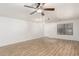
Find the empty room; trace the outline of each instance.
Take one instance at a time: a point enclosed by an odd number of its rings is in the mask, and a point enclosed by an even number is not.
[[[0,3],[0,56],[79,56],[79,26],[78,28],[79,24],[79,3]]]

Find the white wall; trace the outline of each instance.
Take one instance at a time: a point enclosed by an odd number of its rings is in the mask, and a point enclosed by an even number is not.
[[[52,38],[59,38],[71,40],[78,40],[79,42],[79,36],[78,38],[79,34],[79,20],[75,19],[76,20],[63,21],[52,23],[44,23],[36,22],[38,23],[34,22],[27,21],[16,19],[4,17],[0,17],[0,47],[3,46],[10,44],[14,44],[15,43],[29,40],[37,38],[46,36]],[[73,36],[69,35],[57,35],[57,24],[61,24],[62,23],[73,23],[73,29],[74,33]]]
[[[10,18],[4,17],[0,17],[0,46],[2,46],[15,43],[18,42],[26,41],[31,39],[38,38],[43,36],[43,33],[42,28],[43,28],[41,23],[37,23],[39,24],[31,22],[27,22],[23,20],[21,20]]]
[[[58,38],[71,40],[78,40],[79,42],[79,20],[76,19],[74,20],[63,21],[52,23],[46,23],[45,26],[45,31],[44,29],[45,33],[44,31],[45,35],[46,36],[52,38]],[[57,24],[61,24],[62,23],[73,23],[73,35],[57,35]]]
[[[72,4],[74,3],[69,4],[68,2],[68,4],[64,4],[63,2],[63,4],[59,3],[60,4],[56,3],[58,4],[53,4],[53,6],[54,6],[56,10],[52,13],[51,12],[51,17],[49,14],[49,21],[47,17],[47,22],[45,23],[44,32],[45,36],[47,36],[51,38],[58,38],[72,40],[78,40],[79,42],[79,10],[78,12],[79,8],[77,8],[79,5],[77,4]],[[71,35],[57,35],[57,24],[62,24],[63,23],[73,23],[73,33],[74,31],[73,36]],[[56,23],[56,21],[57,21],[57,22]],[[50,23],[47,23],[48,22]]]

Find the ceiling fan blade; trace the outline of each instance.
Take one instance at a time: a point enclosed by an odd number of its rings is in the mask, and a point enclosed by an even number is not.
[[[40,4],[41,3],[35,3],[37,4],[36,8],[39,8]]]
[[[24,7],[26,7],[35,9],[37,9],[31,6],[24,5]]]
[[[43,17],[45,15],[43,11],[41,14]]]
[[[56,9],[54,8],[44,8],[45,11],[54,11]]]
[[[31,15],[37,12],[38,11],[33,11],[33,12],[29,14]]]

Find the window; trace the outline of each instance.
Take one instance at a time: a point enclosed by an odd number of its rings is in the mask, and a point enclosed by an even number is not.
[[[65,24],[57,24],[57,34],[60,35],[73,35],[73,23],[69,23]]]

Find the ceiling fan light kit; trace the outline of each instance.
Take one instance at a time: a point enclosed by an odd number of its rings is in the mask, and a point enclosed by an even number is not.
[[[42,9],[38,9],[37,12],[38,13],[42,13],[44,11]]]

